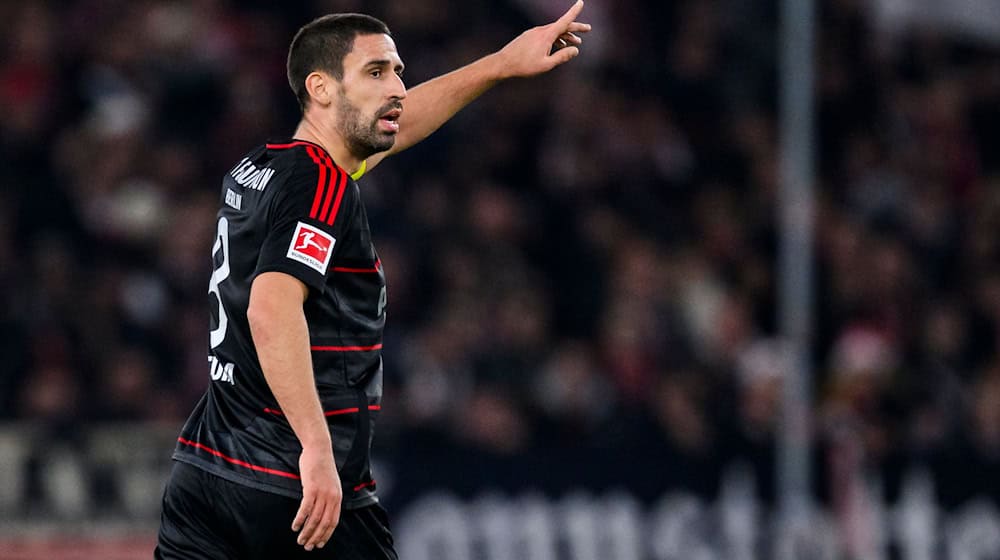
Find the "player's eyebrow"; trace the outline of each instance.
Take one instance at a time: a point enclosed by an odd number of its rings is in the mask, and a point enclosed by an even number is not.
[[[393,61],[388,59],[376,59],[370,61],[366,63],[365,68],[382,67],[389,67],[393,65]],[[398,72],[402,72],[405,67],[402,63],[397,63],[394,68]]]

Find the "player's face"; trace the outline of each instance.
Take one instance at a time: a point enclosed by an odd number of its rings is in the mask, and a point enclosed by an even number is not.
[[[406,89],[401,78],[403,64],[390,37],[383,34],[373,35],[360,35],[355,38],[353,49],[344,59],[344,77],[340,85],[339,98],[337,102],[337,120],[339,132],[356,155],[363,158],[390,149],[394,144],[399,127],[398,120],[403,108],[402,101],[406,96]]]

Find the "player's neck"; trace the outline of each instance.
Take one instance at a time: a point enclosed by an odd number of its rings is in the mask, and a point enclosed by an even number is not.
[[[332,127],[326,128],[320,126],[305,116],[300,122],[294,133],[294,139],[303,140],[316,144],[324,148],[330,155],[338,166],[351,173],[360,168],[363,159],[353,155],[342,138]]]

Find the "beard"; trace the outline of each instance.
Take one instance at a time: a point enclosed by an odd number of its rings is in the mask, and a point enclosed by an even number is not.
[[[338,103],[338,128],[352,154],[364,159],[376,153],[386,151],[393,147],[395,140],[395,134],[388,134],[381,131],[378,126],[380,116],[392,109],[399,106],[399,102],[391,102],[380,108],[376,114],[369,117],[363,116],[358,108],[349,102],[342,90]]]

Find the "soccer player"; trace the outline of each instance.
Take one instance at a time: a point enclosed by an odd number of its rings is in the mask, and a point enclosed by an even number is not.
[[[478,96],[504,78],[538,75],[574,58],[588,25],[575,21],[584,4],[580,0],[556,22],[524,32],[499,51],[407,91],[400,76],[404,67],[387,27],[380,20],[361,14],[326,15],[302,27],[293,39],[288,54],[288,78],[304,115],[291,139],[255,147],[226,174],[222,184],[209,290],[212,319],[208,365],[211,383],[177,439],[174,466],[165,491],[156,559],[283,559],[299,557],[376,560],[397,558],[384,510],[378,505],[370,462],[370,442],[381,402],[382,368],[381,352],[386,298],[385,282],[356,180],[387,156],[421,141]]]

